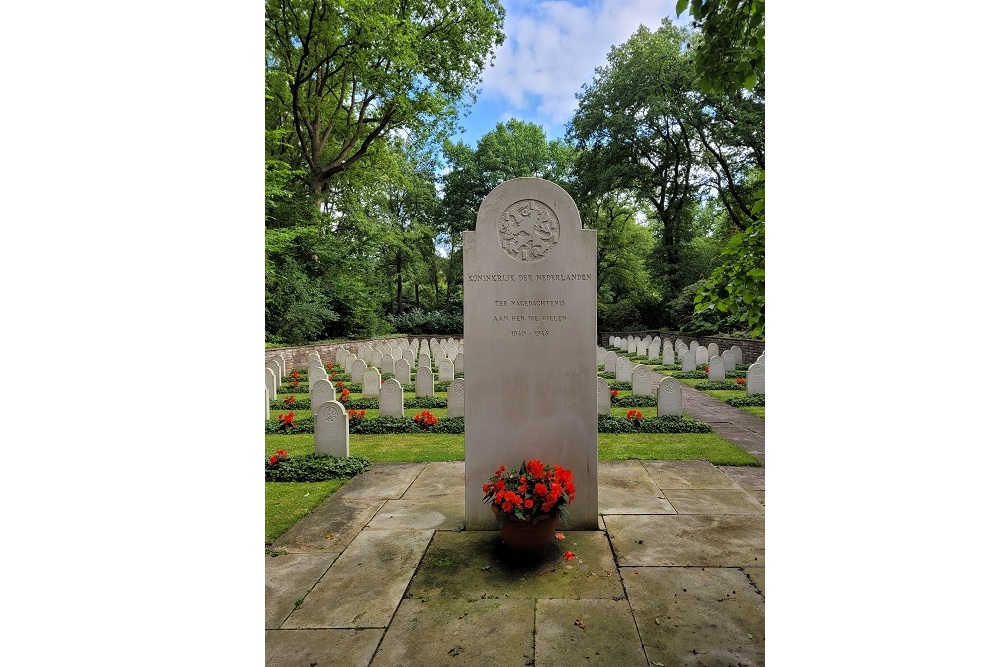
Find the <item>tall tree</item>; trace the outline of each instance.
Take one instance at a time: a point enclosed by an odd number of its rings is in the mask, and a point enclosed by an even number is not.
[[[764,26],[765,0],[678,0],[675,12],[679,16],[689,7],[694,26],[700,30],[700,37],[697,41],[695,63],[702,90],[732,93],[743,87],[751,91],[763,76],[765,68],[765,31]]]
[[[505,12],[499,0],[344,0],[336,3],[323,0],[268,0],[266,6],[266,82],[269,92],[266,117],[271,129],[287,126],[296,137],[295,150],[287,161],[308,171],[310,192],[317,196],[327,191],[333,178],[351,168],[378,140],[400,130],[418,137],[443,132],[456,117],[460,106],[474,97],[474,87],[494,49],[504,40],[502,29]]]

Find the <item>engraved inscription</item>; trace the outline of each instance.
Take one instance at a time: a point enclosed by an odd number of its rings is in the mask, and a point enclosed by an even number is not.
[[[528,199],[516,202],[507,208],[502,214],[498,224],[498,240],[501,246],[510,257],[523,262],[534,262],[546,257],[557,243],[559,236],[559,222],[551,208],[538,200]]]

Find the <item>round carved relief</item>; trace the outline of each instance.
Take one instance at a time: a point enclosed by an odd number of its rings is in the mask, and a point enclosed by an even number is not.
[[[464,384],[460,383],[452,385],[454,389],[453,389],[455,394],[460,394],[458,395],[464,394]]]
[[[334,408],[329,407],[323,410],[322,419],[327,422],[333,422],[336,420],[337,416]]]
[[[544,203],[531,199],[516,201],[504,211],[499,220],[497,230],[500,245],[510,257],[523,262],[534,262],[546,257],[557,243],[559,236],[559,222],[554,212]]]

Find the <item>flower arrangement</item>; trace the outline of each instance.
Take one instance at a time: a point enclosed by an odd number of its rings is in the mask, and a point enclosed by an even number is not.
[[[279,413],[279,427],[282,428],[289,427],[293,427],[297,425],[294,422],[294,412],[290,411],[286,414]]]
[[[544,465],[539,459],[522,463],[518,471],[509,470],[502,464],[493,476],[483,485],[484,503],[491,503],[501,523],[511,517],[534,524],[548,516],[560,515],[564,525],[568,525],[568,505],[575,500],[575,487],[572,472],[557,465]]]
[[[288,460],[288,454],[287,450],[276,450],[275,454],[269,457],[267,463],[267,467],[272,468],[277,466],[280,462]]]
[[[735,381],[737,384],[744,385],[746,384],[746,379],[744,378],[735,378]]]
[[[343,390],[346,384],[342,381],[337,381],[335,384],[335,388],[338,390]]]
[[[325,365],[325,366],[327,369],[332,371],[332,370],[334,367],[333,363],[329,362],[328,361]],[[332,373],[335,375],[336,375],[336,373]]]
[[[298,388],[301,382],[297,379],[293,379],[291,384],[294,389]]]
[[[633,423],[637,428],[641,425],[641,421],[643,418],[642,412],[638,410],[633,409],[628,411],[626,415],[626,419]]]
[[[356,424],[365,418],[366,411],[363,409],[357,410],[355,409],[349,409],[348,412],[349,424]]]
[[[344,388],[341,392],[340,397],[340,402],[343,403],[347,401],[350,395],[350,391],[348,389]]]
[[[619,390],[617,389],[611,389],[610,394],[611,398],[617,398],[619,394]]]
[[[420,427],[425,429],[437,423],[438,419],[428,410],[424,410],[414,416],[414,420]]]
[[[297,399],[294,395],[290,395],[283,400],[284,404],[289,405],[295,403]]]

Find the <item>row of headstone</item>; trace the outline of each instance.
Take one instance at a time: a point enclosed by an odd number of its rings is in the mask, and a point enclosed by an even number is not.
[[[657,399],[657,416],[682,415],[682,394],[680,381],[672,377],[662,377],[654,388],[652,385],[644,389],[647,393],[641,395],[655,395]],[[609,387],[605,378],[597,378],[597,410],[599,415],[610,415],[611,400]]]

